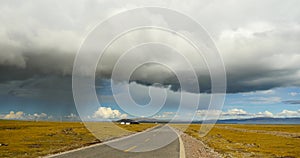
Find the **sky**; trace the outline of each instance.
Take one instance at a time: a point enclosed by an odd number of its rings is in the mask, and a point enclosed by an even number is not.
[[[14,0],[5,0],[0,2],[0,51],[0,118],[7,119],[64,119],[69,120],[78,119],[78,113],[74,102],[72,90],[72,73],[75,56],[84,41],[91,31],[102,21],[113,15],[135,8],[149,6],[169,8],[185,14],[200,23],[213,40],[223,60],[227,78],[227,92],[224,105],[220,112],[222,118],[269,117],[300,117],[300,13],[299,8],[300,2],[295,0],[282,1],[278,0],[254,1],[247,0],[243,1],[235,0],[218,1],[210,0],[193,0],[186,2],[175,0],[158,1],[136,0],[127,1],[115,0],[80,0],[75,2],[70,0],[38,1],[32,1],[22,2]],[[201,119],[205,113],[209,103],[211,83],[208,69],[203,58],[194,52],[189,45],[176,36],[157,30],[142,30],[126,34],[113,43],[104,54],[97,66],[95,87],[97,96],[102,106],[96,105],[87,105],[87,109],[81,117],[88,120],[114,119],[136,117],[142,117],[148,113],[131,108],[131,113],[140,113],[140,116],[133,116],[117,104],[110,87],[113,81],[124,84],[129,86],[132,97],[136,103],[144,105],[151,101],[149,94],[149,88],[159,94],[167,94],[166,101],[161,109],[149,117],[160,119],[183,118],[192,115],[189,110],[193,103],[184,103],[186,113],[175,115],[180,102],[180,95],[183,94],[200,98],[200,102],[195,112],[197,119]],[[122,73],[114,81],[111,77],[113,68],[127,45],[135,44],[141,41],[167,41],[174,44],[173,48],[155,45],[142,46],[130,51],[132,55],[127,62],[133,64],[146,59],[153,59],[172,66],[181,75],[189,72],[180,55],[184,55],[196,71],[200,88],[200,93],[191,86],[182,88],[174,72],[163,65],[155,64],[146,64],[137,68],[130,77],[130,83],[124,83]],[[145,11],[144,20],[168,26],[168,22],[161,16]],[[115,24],[105,31],[109,33],[119,28],[123,27],[122,22],[133,23],[132,19],[125,19],[119,24]],[[128,66],[119,67],[120,72],[128,72]],[[189,83],[189,77],[185,76],[184,82]],[[176,55],[176,49],[183,51]],[[122,97],[122,92],[116,95]]]

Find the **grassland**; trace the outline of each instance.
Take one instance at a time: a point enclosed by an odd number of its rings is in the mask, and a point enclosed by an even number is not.
[[[227,157],[282,157],[280,158],[286,157],[287,158],[300,157],[300,125],[229,125],[215,125],[211,131],[204,137],[200,137],[198,133],[201,125],[190,125],[184,132],[200,140],[205,143],[216,151]],[[185,125],[172,125],[175,127],[182,130]]]
[[[20,121],[0,120],[0,157],[37,157],[73,149],[97,143],[114,138],[119,137],[133,133],[142,131],[146,129],[154,126],[155,124],[121,125],[116,126],[112,123],[102,123],[94,122],[88,123],[87,127],[93,131],[93,135],[82,123],[76,122],[42,122],[24,121]]]

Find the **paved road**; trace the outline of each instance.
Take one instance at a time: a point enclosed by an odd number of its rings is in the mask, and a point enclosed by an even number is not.
[[[175,131],[171,127],[167,126],[160,126],[153,129],[149,131],[140,133],[135,135],[114,141],[111,141],[107,143],[94,146],[60,154],[61,155],[55,155],[50,158],[96,158],[94,157],[101,158],[180,158],[180,147],[180,141]],[[113,147],[119,148],[117,149]]]

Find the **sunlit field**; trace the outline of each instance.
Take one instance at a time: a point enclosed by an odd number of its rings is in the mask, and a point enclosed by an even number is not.
[[[198,132],[201,125],[190,125],[185,132],[186,133],[202,141],[212,148],[216,151],[220,153],[225,157],[285,157],[287,158],[300,157],[300,125],[227,125],[215,125],[211,131],[204,137],[199,137]],[[171,125],[179,129],[183,129],[184,125]]]
[[[97,138],[85,128],[84,124],[77,122],[44,122],[22,121],[18,121],[0,120],[0,157],[36,157],[56,153],[81,147],[97,143],[121,136],[128,135],[135,132],[139,132],[151,127],[155,126],[155,124],[150,124],[118,125],[111,123],[99,123],[97,122],[89,123],[88,127],[97,130],[95,134]]]

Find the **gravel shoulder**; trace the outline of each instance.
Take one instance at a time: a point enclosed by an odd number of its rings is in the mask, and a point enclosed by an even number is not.
[[[210,148],[205,144],[201,141],[194,138],[186,134],[181,132],[181,138],[183,142],[185,150],[185,154],[186,158],[219,158],[223,156],[221,155]]]

